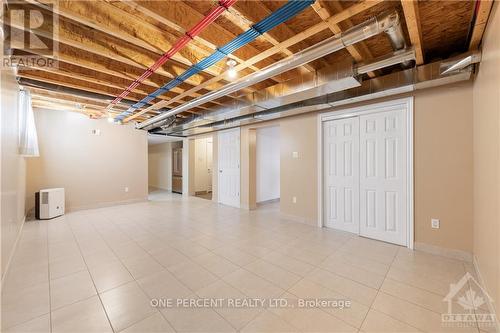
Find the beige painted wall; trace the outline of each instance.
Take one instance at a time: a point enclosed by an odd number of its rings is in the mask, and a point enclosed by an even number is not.
[[[470,83],[463,83],[414,93],[414,155],[415,241],[421,243],[472,253],[472,87]],[[316,225],[318,218],[317,204],[318,200],[317,175],[318,165],[317,147],[318,143],[317,113],[304,115],[250,125],[242,127],[241,168],[241,207],[253,209],[255,198],[254,162],[251,158],[254,140],[252,129],[279,124],[280,128],[281,158],[280,162],[281,192],[280,208],[282,213],[303,222]],[[430,218],[440,218],[441,229],[430,229]],[[298,158],[291,157],[293,152],[298,152]],[[392,100],[410,95],[406,95],[392,97]],[[383,99],[369,102],[375,103],[389,99]],[[361,103],[348,107],[353,107],[369,103]],[[291,202],[295,195],[297,203]]]
[[[172,186],[172,145],[169,141],[165,143],[148,145],[148,182],[149,186],[165,190],[171,190]]]
[[[1,275],[3,279],[5,271],[7,265],[23,222],[25,214],[25,205],[24,201],[25,193],[25,180],[26,178],[25,159],[18,154],[18,94],[19,88],[13,72],[8,70],[0,70],[1,74],[0,83],[1,87],[0,94],[1,134],[1,173],[0,177],[1,187],[1,204],[0,208],[1,222]]]
[[[120,203],[132,202],[147,199],[148,187],[148,170],[147,135],[145,131],[134,130],[133,125],[125,126],[118,126],[108,123],[106,119],[98,120],[92,120],[80,114],[72,112],[41,109],[35,109],[35,120],[38,132],[40,149],[40,157],[29,159],[27,166],[27,208],[34,207],[34,192],[42,188],[59,187],[64,187],[66,191],[66,206],[69,210],[74,209],[84,209]],[[92,129],[99,129],[102,133],[98,136],[90,134]],[[128,192],[124,191],[127,186]]]
[[[489,293],[495,302],[497,315],[500,315],[500,198],[500,61],[500,7],[497,1],[493,7],[484,39],[482,60],[477,77],[474,84],[474,95],[473,99],[474,107],[473,123],[474,127],[474,177],[474,253],[481,275]]]
[[[317,115],[306,115],[297,117],[284,119],[280,123],[280,145],[281,149],[280,172],[280,188],[281,192],[280,207],[281,211],[285,214],[297,217],[309,224],[317,224],[318,214],[318,187],[317,189],[318,166]],[[298,158],[292,158],[293,151],[298,153]],[[296,203],[291,202],[294,195],[296,198]]]
[[[415,96],[414,131],[414,169],[415,241],[445,248],[472,252],[472,214],[473,210],[472,195],[472,87],[470,83],[447,86],[418,92]],[[440,219],[440,229],[431,229],[431,218]]]

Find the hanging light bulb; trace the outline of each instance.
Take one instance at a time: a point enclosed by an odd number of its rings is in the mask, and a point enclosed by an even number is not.
[[[115,121],[114,117],[111,115],[112,114],[108,112],[108,116],[107,119],[109,123],[114,123]]]
[[[236,64],[237,64],[235,60],[231,59],[227,61],[227,64],[228,68],[227,73],[229,78],[236,78],[237,76],[237,72],[235,68]]]

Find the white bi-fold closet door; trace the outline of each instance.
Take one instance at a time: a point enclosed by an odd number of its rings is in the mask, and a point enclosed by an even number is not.
[[[324,189],[324,218],[326,226],[355,233],[367,237],[406,246],[408,226],[407,211],[407,130],[405,109],[390,108],[390,110],[377,112],[346,118],[327,121],[323,123]]]

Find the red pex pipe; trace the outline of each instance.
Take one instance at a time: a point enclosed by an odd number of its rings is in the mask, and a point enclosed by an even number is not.
[[[110,109],[124,98],[141,83],[155,72],[166,62],[198,35],[208,26],[216,20],[220,15],[238,0],[222,0],[218,2],[218,6],[214,8],[200,21],[188,31],[166,52],[151,66],[139,77],[136,79],[119,95],[108,105],[107,109]]]

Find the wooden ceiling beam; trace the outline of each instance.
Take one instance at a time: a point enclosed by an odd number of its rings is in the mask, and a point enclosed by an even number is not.
[[[66,18],[91,27],[97,30],[96,31],[61,20],[59,24],[59,34],[55,36],[59,42],[95,54],[141,69],[140,75],[150,66],[172,45],[167,42],[155,40],[157,44],[161,44],[166,50],[160,51],[156,48],[146,48],[138,41],[138,37],[128,35],[126,31],[113,33],[118,27],[110,21],[96,23],[88,19],[77,16],[92,8],[81,4],[86,2],[96,6],[95,12],[99,13],[106,9],[105,13],[112,11],[120,11],[127,15],[128,13],[108,4],[95,1],[70,1],[72,7],[68,8],[67,1],[63,0],[58,3],[57,10],[60,15]],[[193,63],[186,60],[181,62],[174,56],[171,62],[164,65],[168,70],[160,68],[156,73],[165,77],[166,82],[182,73]],[[168,41],[178,39],[166,33],[155,27],[140,33],[140,29],[136,20],[127,20],[137,23],[133,28],[136,35],[168,36]],[[205,74],[219,75],[223,69],[211,68],[202,74],[191,77],[184,83],[195,86],[208,79]],[[43,29],[37,29],[36,34],[49,38],[55,37],[49,32],[44,33]],[[205,53],[190,57],[195,60],[209,54]],[[95,20],[104,19],[100,15]],[[108,6],[103,10],[102,5]]]
[[[420,65],[424,63],[424,57],[422,39],[422,30],[421,26],[419,10],[418,5],[418,0],[401,0],[402,5],[406,23],[411,43],[415,49],[416,59],[416,64]]]
[[[147,6],[145,2],[138,3],[137,1],[127,0],[121,0],[123,4],[127,5],[146,16],[150,17],[165,25],[181,34],[185,34],[187,30],[182,27],[171,19],[164,16],[158,13],[158,11],[151,9]],[[199,36],[196,36],[194,40],[195,44],[197,42],[214,51],[217,47],[216,45],[206,39]],[[244,62],[244,60],[234,54],[230,54],[228,57],[240,63]],[[254,71],[260,70],[260,68],[253,65],[248,68]],[[231,6],[229,10],[232,10]]]
[[[116,89],[108,87],[104,85],[94,83],[84,82],[79,82],[74,78],[52,74],[37,70],[29,70],[25,71],[20,71],[18,74],[19,77],[45,82],[61,86],[68,87],[98,94],[110,96],[110,101],[116,94]],[[128,96],[126,98],[135,102],[139,101],[145,94],[141,95],[135,93]],[[196,109],[192,112],[198,114]]]
[[[121,89],[125,88],[121,85],[111,82],[101,80],[94,77],[87,76],[76,72],[70,72],[61,70],[57,68],[49,68],[41,67],[43,68],[33,67],[35,69],[58,75],[76,79],[109,87],[110,88]],[[145,96],[147,95],[147,92],[141,89],[137,89],[132,90],[132,93]],[[162,99],[167,99],[166,97]]]
[[[117,64],[108,58],[102,58],[91,56],[80,50],[77,51],[72,48],[65,45],[59,45],[59,50],[55,52],[55,56],[49,58],[58,59],[62,67],[69,67],[74,78],[80,79],[91,82],[93,77],[102,77],[99,79],[95,79],[95,83],[99,83],[109,85],[110,81],[112,86],[121,90],[120,92],[128,86],[135,77],[134,73],[130,74],[124,71],[128,69],[122,66],[123,70],[116,68]],[[177,93],[182,93],[186,90],[176,87],[170,93],[165,95],[170,98]],[[146,80],[143,84],[157,89],[160,85],[150,80]],[[193,93],[186,97],[195,97],[200,96],[200,93]],[[84,77],[83,71],[90,72],[92,76]],[[141,92],[137,88],[135,92]],[[168,98],[161,97],[163,100]]]
[[[194,9],[183,1],[156,1],[147,0],[143,1],[122,1],[123,3],[136,9],[140,12],[147,14],[155,14],[152,16],[169,27],[174,27],[180,34],[183,29],[188,29],[196,24],[203,18],[203,14]],[[236,37],[235,33],[227,30],[215,22],[206,27],[204,31],[194,41],[208,40],[211,44],[211,50],[221,46]],[[234,56],[242,60],[250,58],[260,53],[260,50],[249,44],[233,53]],[[268,60],[262,65],[266,66],[272,64],[273,60]]]
[[[66,104],[72,104],[75,106],[78,104],[90,105],[98,109],[102,109],[107,111],[106,109],[108,102],[104,100],[100,99],[95,99],[88,97],[84,97],[76,96],[72,94],[62,91],[55,91],[32,87],[26,87],[31,92],[33,97],[35,95],[39,97],[56,100]],[[128,107],[124,105],[117,105],[115,109],[111,110],[111,112],[118,113],[125,111]],[[158,112],[150,114],[155,115],[159,113]]]
[[[62,0],[58,2],[57,11],[60,15],[66,18],[91,27],[99,31],[140,47],[144,46],[143,42],[141,43],[135,35],[141,35],[144,39],[152,35],[157,36],[165,36],[165,32],[143,21],[131,17],[127,22],[131,24],[127,29],[132,29],[133,36],[128,35],[124,29],[117,31],[122,26],[114,20],[110,20],[110,18],[116,18],[117,11],[121,18],[131,15],[125,11],[106,3],[93,1],[87,2],[93,4],[89,7],[86,1],[78,1]],[[122,43],[121,48],[109,40],[107,42],[116,53],[112,53],[102,54],[102,44],[98,53],[95,46],[101,44],[94,42],[92,46],[80,42],[80,38],[72,39],[68,37],[72,34],[65,34],[66,40],[61,40],[64,44],[69,41],[68,45],[78,48],[83,51],[93,51],[98,55],[108,58],[116,62],[115,54],[117,54],[126,53],[126,58],[135,59],[135,63],[141,54],[140,52],[131,52],[125,53],[126,48]],[[198,85],[206,80],[203,73],[200,75],[194,75],[183,83],[194,86]],[[187,68],[181,67],[172,74],[160,70],[159,74],[162,74],[170,79],[175,77]],[[154,63],[154,59],[148,62],[142,59],[139,63],[143,70]],[[140,25],[146,25],[149,29],[154,31],[140,34]],[[208,70],[208,74],[217,75],[222,71],[213,68]],[[178,93],[185,92],[182,88],[177,87],[171,90]],[[207,87],[207,89],[217,89],[222,85],[218,82],[215,86]],[[209,54],[205,54],[196,56],[193,60],[197,62],[198,59]],[[34,0],[27,0],[31,3],[43,6],[44,5]],[[92,42],[96,39],[98,40],[101,38],[87,38],[86,41]],[[163,42],[162,46],[169,49],[170,45]],[[184,61],[184,64],[189,66],[193,63]],[[143,73],[142,72],[132,77],[134,79]],[[169,35],[171,39],[177,39],[177,37]],[[151,52],[158,52],[153,49],[149,48]],[[248,93],[255,90],[247,89]],[[134,62],[130,63],[127,63],[134,66]],[[159,52],[155,56],[160,57]],[[186,52],[184,48],[181,53]],[[161,41],[156,43],[161,45]],[[96,8],[91,7],[95,4]]]
[[[100,118],[104,116],[106,112],[102,110],[91,108],[78,108],[74,106],[64,105],[63,104],[51,101],[46,101],[34,98],[32,100],[32,106],[36,108],[44,108],[54,110],[68,111],[80,113],[89,116],[93,118]]]
[[[99,102],[95,100],[82,98],[76,98],[72,95],[73,98],[68,98],[71,96],[65,96],[57,93],[46,90],[29,87],[29,89],[33,98],[35,96],[40,99],[60,101],[61,103],[76,106],[79,104],[84,105],[88,105],[97,108],[105,109],[108,103]],[[118,112],[120,110],[115,110]]]
[[[472,31],[471,38],[469,44],[469,50],[474,50],[478,49],[481,43],[486,27],[488,20],[494,1],[490,0],[481,0],[479,3],[479,7]]]
[[[240,70],[271,56],[279,52],[283,49],[296,44],[303,40],[312,36],[324,30],[329,28],[329,24],[333,23],[337,24],[354,16],[382,2],[384,0],[365,0],[351,6],[343,11],[332,16],[327,20],[319,23],[274,46],[254,57],[235,67],[236,70]],[[134,119],[136,115],[140,115],[151,109],[157,109],[169,105],[179,98],[183,98],[187,95],[181,94],[167,102],[160,102],[152,106],[142,110],[124,120],[127,121]],[[195,92],[203,88],[205,84],[209,84],[223,79],[220,77],[215,77],[200,85],[189,90],[190,93]]]
[[[223,13],[224,17],[244,31],[248,30],[255,22],[242,12],[233,6]],[[260,36],[260,37],[275,46],[281,43],[269,33],[267,32]],[[271,11],[260,2],[256,1],[251,4],[254,9],[258,9],[262,11],[267,15],[271,14]],[[306,65],[299,67],[309,72],[314,72],[315,68],[309,64],[304,64]],[[281,52],[286,56],[290,56],[294,54],[292,51],[285,47]],[[283,24],[283,28],[288,30],[292,34],[296,34],[287,26]]]
[[[52,103],[74,109],[90,109],[99,110],[101,114],[106,113],[105,107],[99,106],[99,105],[83,103],[73,103],[63,100],[58,99],[53,97],[41,95],[34,93],[31,94],[32,100],[32,102],[39,101]]]
[[[58,14],[69,19],[107,34],[116,38],[127,42],[155,53],[159,56],[165,52],[177,41],[178,37],[160,29],[144,20],[140,20],[123,10],[104,1],[87,1],[59,0],[56,9]],[[174,55],[171,60],[188,67],[200,60],[203,56],[199,49],[193,50],[197,47],[190,45]],[[217,64],[206,72],[212,75],[218,75],[221,69],[217,70]],[[37,0],[27,0],[35,4]]]
[[[103,33],[108,34],[114,37],[156,53],[158,58],[169,49],[171,45],[177,41],[179,37],[171,34],[131,14],[124,10],[109,3],[100,1],[87,1],[59,0],[57,10],[60,15],[79,23],[93,28]],[[191,44],[190,44],[173,56],[171,60],[175,61],[188,67],[209,55],[209,53]],[[184,83],[189,85],[196,86],[207,80],[206,75],[217,76],[225,72],[225,66],[220,66],[215,64],[201,73],[194,75],[187,79]],[[185,67],[180,71],[176,71],[175,75],[171,75],[170,79],[185,71]],[[211,90],[216,89],[222,85],[217,82],[214,87],[206,88]],[[127,25],[122,25],[123,18],[127,18]],[[249,93],[255,91],[249,88],[245,90]],[[223,81],[227,82],[225,75]],[[135,57],[132,53],[129,57]],[[194,53],[192,49],[197,49]],[[36,0],[27,0],[31,2]],[[164,1],[161,5],[165,5]]]
[[[69,78],[73,78],[91,83],[103,85],[112,88],[123,90],[128,83],[119,82],[115,82],[115,80],[103,80],[95,77],[95,72],[92,76],[84,74],[74,70],[68,71],[63,70],[59,68],[43,68],[34,67],[33,69],[68,77]],[[132,92],[141,96],[144,97],[150,92],[141,89],[135,88]],[[172,96],[160,96],[159,99],[166,100],[174,97]],[[187,101],[185,100],[181,100],[176,104],[181,104]],[[212,103],[216,106],[217,106],[217,103]]]
[[[90,104],[94,104],[105,108],[108,104],[107,102],[101,99],[92,98],[88,97],[82,97],[78,96],[62,91],[55,91],[32,87],[27,87],[31,92],[40,95],[54,97],[52,98],[63,100],[68,102],[81,103]],[[126,109],[126,106],[119,105],[117,110],[118,112],[122,109]]]
[[[333,34],[339,34],[343,32],[341,28],[338,23],[334,23],[328,20],[332,15],[326,7],[322,5],[320,0],[319,0],[312,4],[312,8],[323,21],[328,22],[328,26],[330,30]],[[360,42],[355,45],[351,45],[346,47],[347,50],[351,55],[356,62],[360,63],[368,60],[374,58],[365,43]],[[336,2],[332,2],[332,6],[336,6],[337,11],[342,12],[343,9],[340,3]],[[375,77],[375,73],[371,72],[367,74],[371,77]],[[348,20],[343,21],[350,26],[353,24]]]
[[[115,89],[105,86],[98,84],[93,84],[86,82],[79,82],[74,79],[70,79],[64,76],[60,76],[55,74],[48,74],[44,72],[37,70],[25,70],[23,71],[19,71],[17,75],[19,77],[35,80],[48,83],[71,88],[99,94],[109,96],[111,100],[115,95]],[[136,95],[137,94],[132,94],[128,96],[128,100],[137,101],[141,98]]]

